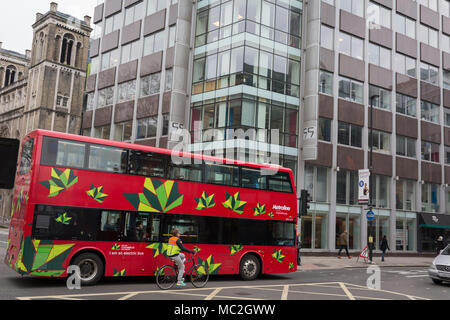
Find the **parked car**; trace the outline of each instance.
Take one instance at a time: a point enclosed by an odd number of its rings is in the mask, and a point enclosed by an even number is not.
[[[433,261],[431,266],[428,271],[428,273],[432,280],[436,284],[440,284],[443,282],[450,282],[450,245],[443,249],[437,257]]]

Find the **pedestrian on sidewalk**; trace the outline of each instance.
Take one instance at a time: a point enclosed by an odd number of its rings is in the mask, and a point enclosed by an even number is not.
[[[351,259],[351,256],[349,255],[347,237],[347,232],[345,229],[344,231],[339,237],[340,248],[338,254],[338,258],[341,259],[340,255],[342,251],[343,250],[345,249],[348,259]]]
[[[297,240],[297,265],[300,266],[301,266],[301,258],[300,254],[301,244],[301,237],[302,236],[298,235]]]
[[[442,250],[446,247],[446,243],[444,241],[443,236],[439,236],[437,240],[436,241],[436,247],[437,255],[439,255],[441,251]]]
[[[387,240],[387,239],[386,235],[384,235],[382,240],[380,244],[380,248],[382,252],[382,260],[380,261],[384,262],[386,260],[384,260],[386,252],[386,250],[390,250]]]

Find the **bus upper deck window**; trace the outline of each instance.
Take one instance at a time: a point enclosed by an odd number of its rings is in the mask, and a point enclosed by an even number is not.
[[[84,143],[75,141],[52,138],[48,137],[44,137],[42,151],[42,155],[41,164],[46,165],[63,167],[82,168],[84,167],[84,163],[86,144]]]
[[[96,145],[90,145],[89,165],[89,169],[105,171],[109,172],[122,173],[126,173],[126,161],[127,151],[125,150],[111,147]]]

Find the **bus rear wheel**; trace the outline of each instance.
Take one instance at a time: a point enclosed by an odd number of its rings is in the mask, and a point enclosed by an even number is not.
[[[260,272],[261,266],[259,261],[258,258],[253,255],[245,255],[241,261],[240,266],[240,276],[242,280],[248,281],[253,280],[257,278]]]
[[[93,253],[83,253],[78,256],[72,261],[71,265],[75,265],[79,267],[80,271],[81,285],[87,286],[94,285],[102,278],[104,271],[104,265],[102,261],[98,255]]]

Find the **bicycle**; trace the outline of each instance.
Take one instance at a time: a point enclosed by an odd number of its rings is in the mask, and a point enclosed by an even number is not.
[[[178,275],[178,268],[176,264],[167,264],[158,269],[156,276],[156,283],[160,289],[165,290],[171,289],[177,281]],[[192,262],[191,266],[185,274],[190,276],[190,280],[193,286],[197,288],[203,288],[207,284],[209,277],[209,271],[202,265],[195,262],[195,256],[191,254],[191,258],[184,262]]]

